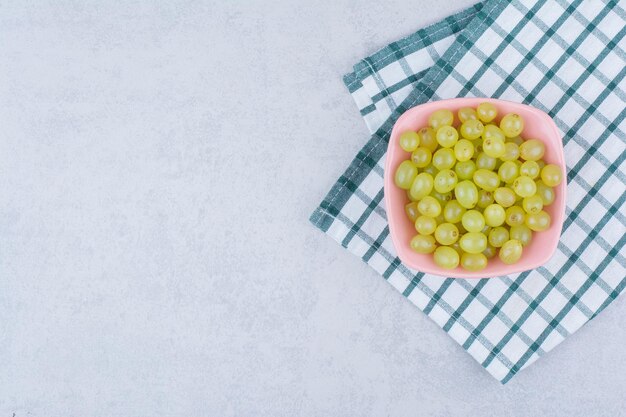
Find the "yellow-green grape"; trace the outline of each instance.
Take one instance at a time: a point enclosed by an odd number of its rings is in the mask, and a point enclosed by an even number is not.
[[[445,246],[440,246],[435,250],[433,258],[435,263],[440,267],[447,269],[453,269],[457,267],[459,263],[460,257],[458,253],[453,249],[449,247]]]
[[[468,120],[477,120],[477,116],[476,112],[473,108],[469,107],[463,107],[459,109],[457,114],[459,119],[462,123]]]
[[[441,204],[434,197],[430,196],[426,196],[419,201],[418,205],[418,209],[421,214],[431,217],[437,217],[441,212]]]
[[[507,225],[511,226],[518,226],[524,224],[526,216],[525,211],[521,207],[517,206],[511,206],[505,210],[505,221]]]
[[[493,124],[490,124],[486,125],[483,132],[482,137],[484,140],[489,139],[495,139],[500,140],[504,142],[505,140],[505,136],[501,129],[497,126]]]
[[[548,213],[542,210],[537,213],[529,213],[526,217],[525,221],[525,225],[533,231],[543,231],[549,228],[551,223],[551,219]]]
[[[500,179],[496,173],[492,171],[485,169],[479,169],[474,172],[473,177],[474,183],[481,188],[488,191],[494,191],[499,187],[500,183]]]
[[[420,140],[420,147],[424,147],[433,152],[437,149],[438,145],[436,138],[436,133],[434,129],[430,127],[426,127],[419,130],[418,133]]]
[[[528,177],[532,179],[534,179],[538,176],[540,171],[538,163],[534,161],[526,161],[521,164],[519,171],[520,175],[523,175]]]
[[[458,241],[448,246],[449,247],[456,251],[459,255],[460,256],[464,253],[461,248],[459,243]]]
[[[419,168],[423,168],[429,165],[431,161],[432,157],[432,152],[428,148],[424,147],[419,147],[413,151],[411,158],[412,162]]]
[[[500,158],[501,160],[506,161],[513,161],[518,159],[519,155],[519,146],[516,144],[512,142],[505,142],[504,147],[505,145],[505,149],[504,153]]]
[[[529,139],[524,142],[519,148],[520,152],[520,157],[527,161],[531,160],[536,161],[540,160],[545,154],[545,147],[544,143],[539,140],[535,139]]]
[[[536,192],[536,185],[534,181],[530,178],[526,176],[519,176],[513,181],[512,187],[514,192],[521,197],[528,197],[534,195]]]
[[[494,200],[492,192],[484,190],[485,189],[480,189],[478,192],[478,200],[477,205],[478,207],[483,209],[490,205],[491,204],[493,204]]]
[[[433,165],[431,164],[422,169],[423,173],[427,173],[434,177],[438,172],[438,169]]]
[[[527,226],[523,225],[517,225],[515,226],[511,226],[509,234],[511,239],[517,240],[521,242],[522,246],[527,246],[531,242],[532,238],[532,232]]]
[[[484,209],[483,214],[485,221],[488,226],[495,227],[502,225],[505,221],[506,216],[505,209],[501,206],[497,204],[491,204]]]
[[[417,175],[417,168],[412,162],[407,160],[402,162],[398,167],[395,174],[395,183],[398,187],[406,190],[410,188],[413,182]]]
[[[490,245],[497,248],[501,247],[505,242],[509,240],[509,232],[506,228],[502,227],[494,227],[489,233],[488,237],[488,241]]]
[[[536,194],[541,197],[544,206],[549,206],[554,202],[555,198],[555,194],[554,190],[546,185],[543,181],[539,180],[540,181],[536,181],[536,190],[537,188]]]
[[[504,161],[498,169],[498,175],[502,181],[508,184],[514,181],[518,177],[519,173],[519,169],[517,164],[512,161]]]
[[[454,224],[450,223],[444,223],[437,226],[436,230],[434,235],[437,242],[443,245],[450,245],[456,242],[459,237],[459,233],[458,229]]]
[[[504,134],[508,137],[514,137],[518,136],[522,133],[524,126],[524,122],[523,118],[519,115],[515,113],[509,113],[503,117],[500,123],[500,127]]]
[[[508,142],[516,144],[519,147],[524,141],[520,136],[516,136],[511,138],[506,138],[506,142],[508,143]]]
[[[438,129],[436,133],[436,137],[438,144],[445,148],[451,148],[457,143],[458,139],[458,132],[454,127],[450,126],[443,126]]]
[[[452,192],[440,193],[435,190],[433,190],[429,195],[433,197],[439,201],[442,206],[443,206],[452,199]]]
[[[482,253],[475,254],[467,253],[462,253],[460,263],[462,268],[469,271],[478,271],[484,269],[487,265],[488,261],[486,256]]]
[[[471,141],[474,147],[474,153],[475,157],[478,153],[482,152],[482,141],[483,141],[482,137],[479,137],[479,138],[472,140]]]
[[[496,106],[489,102],[480,103],[477,107],[476,112],[479,120],[485,123],[490,122],[495,119],[498,114]]]
[[[506,264],[513,264],[517,262],[521,257],[523,249],[520,241],[512,239],[503,244],[499,251],[499,257],[502,262]]]
[[[539,170],[541,170],[545,167],[546,163],[541,159],[537,161],[536,161],[539,168]]]
[[[439,214],[439,215],[434,218],[436,220],[437,224],[441,224],[445,222],[445,219],[442,213]]]
[[[504,141],[499,139],[493,138],[483,139],[483,152],[490,156],[494,158],[499,158],[504,154],[505,150],[505,146]]]
[[[481,169],[494,170],[496,166],[496,162],[497,162],[496,158],[490,156],[483,152],[482,152],[477,155],[476,162],[476,168]]]
[[[419,200],[429,195],[433,188],[434,182],[433,178],[430,174],[426,173],[419,173],[415,178],[410,188],[409,192],[412,198],[416,200]]]
[[[464,180],[473,179],[473,174],[476,170],[476,164],[471,160],[468,161],[463,161],[457,162],[454,168],[457,175],[459,179]]]
[[[562,172],[559,166],[552,164],[546,164],[541,171],[541,178],[544,184],[550,187],[554,187],[558,185],[562,180]]]
[[[472,140],[479,138],[483,133],[484,129],[484,125],[478,120],[474,119],[471,119],[463,122],[459,130],[462,137],[467,139]]]
[[[417,209],[417,202],[411,202],[405,205],[405,211],[407,216],[411,222],[415,222],[419,215],[419,213]]]
[[[488,236],[489,231],[490,233],[491,227],[487,225],[485,225],[483,229],[482,228],[481,233],[485,235],[486,236]]]
[[[457,223],[461,221],[462,217],[467,210],[459,204],[457,200],[451,200],[445,204],[443,211],[444,218],[447,222],[452,223]]]
[[[535,195],[529,197],[525,197],[522,202],[522,207],[526,213],[537,213],[543,209],[543,202],[541,197],[535,194]]]
[[[420,138],[417,132],[413,131],[407,131],[402,133],[399,139],[399,144],[402,149],[408,152],[413,152],[418,147],[420,142]]]
[[[450,110],[446,109],[440,109],[435,111],[429,116],[428,120],[428,124],[436,130],[443,126],[450,126],[453,124],[454,116]]]
[[[415,198],[411,195],[410,190],[407,190],[406,193],[408,198],[410,202],[416,202],[419,200]]]
[[[487,245],[486,249],[481,253],[486,256],[486,258],[490,259],[496,256],[497,252],[497,251],[493,246],[489,245]]]
[[[509,207],[515,204],[516,195],[510,188],[506,187],[498,187],[494,192],[494,198],[495,202],[504,207]]]
[[[468,161],[471,159],[474,153],[474,146],[469,140],[465,139],[460,139],[454,146],[454,151],[456,159],[461,162]]]
[[[452,149],[447,148],[443,148],[436,151],[433,156],[432,161],[432,165],[434,165],[438,170],[449,169],[453,167],[456,161],[456,158]]]
[[[455,172],[449,169],[444,169],[439,172],[435,177],[434,182],[434,187],[437,192],[441,193],[445,193],[453,190],[459,180]]]
[[[411,239],[410,243],[410,247],[416,252],[424,254],[432,253],[437,247],[434,237],[430,235],[416,235]]]
[[[434,233],[437,227],[437,223],[435,219],[431,217],[421,215],[414,221],[415,229],[422,235],[430,235]]]
[[[473,232],[468,232],[461,237],[459,242],[461,247],[465,252],[470,253],[480,253],[484,251],[487,245],[487,237],[483,233]]]
[[[483,214],[476,210],[467,210],[462,216],[461,222],[464,229],[470,232],[481,232],[485,226],[485,220]]]
[[[477,204],[478,198],[478,191],[474,183],[468,180],[465,180],[458,183],[455,187],[454,191],[456,200],[464,207],[469,209],[473,208]]]

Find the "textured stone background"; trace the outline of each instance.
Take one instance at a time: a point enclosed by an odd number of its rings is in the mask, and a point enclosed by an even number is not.
[[[0,416],[26,417],[109,416],[232,416],[320,415],[467,416],[617,416],[626,413],[626,303],[623,298],[562,345],[503,388],[443,332],[360,261],[311,226],[306,219],[367,138],[366,129],[340,79],[353,63],[386,43],[470,5],[472,1],[273,1],[193,2],[35,1],[15,0],[0,3]]]

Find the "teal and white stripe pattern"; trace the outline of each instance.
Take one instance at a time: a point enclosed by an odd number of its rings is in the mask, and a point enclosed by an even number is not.
[[[311,222],[379,272],[392,285],[447,332],[492,375],[503,383],[553,348],[606,308],[626,287],[626,261],[623,248],[626,241],[626,214],[624,210],[626,194],[626,52],[626,15],[623,2],[580,0],[489,0],[392,44],[358,63],[344,79],[373,135],[311,216]],[[393,123],[405,110],[424,102],[462,96],[493,97],[530,104],[551,114],[563,136],[567,169],[568,193],[565,224],[557,251],[548,263],[534,270],[494,279],[468,280],[444,278],[409,269],[397,257],[389,236],[383,200],[383,171],[386,148]]]

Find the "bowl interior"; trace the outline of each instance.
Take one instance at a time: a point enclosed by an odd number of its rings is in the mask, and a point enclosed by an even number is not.
[[[505,275],[535,268],[546,262],[553,254],[557,246],[563,223],[566,192],[566,176],[562,140],[559,132],[551,118],[542,111],[530,106],[501,100],[480,98],[460,98],[427,103],[410,109],[399,118],[392,131],[387,154],[385,170],[385,201],[392,240],[402,262],[416,270],[448,277],[465,278],[485,278]],[[410,154],[402,149],[398,144],[399,136],[406,130],[417,130],[427,125],[428,115],[439,108],[447,108],[455,113],[455,123],[457,110],[462,107],[475,107],[485,101],[494,103],[498,109],[497,123],[502,115],[513,112],[520,114],[525,119],[525,127],[521,136],[525,139],[535,138],[544,142],[546,149],[544,161],[560,166],[563,171],[563,181],[555,189],[556,198],[553,204],[543,209],[550,214],[552,221],[550,228],[542,232],[533,232],[532,242],[524,249],[522,257],[518,263],[511,265],[503,264],[497,257],[490,259],[487,267],[481,271],[466,271],[459,267],[450,271],[439,267],[433,261],[432,254],[420,254],[413,251],[408,244],[416,233],[414,226],[406,216],[404,207],[409,201],[405,191],[396,186],[393,179],[396,169],[401,162],[409,158]]]

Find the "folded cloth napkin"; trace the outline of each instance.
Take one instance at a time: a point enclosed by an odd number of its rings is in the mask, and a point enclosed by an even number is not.
[[[379,272],[386,280],[444,329],[493,376],[503,383],[552,349],[607,307],[626,287],[626,263],[623,250],[626,239],[626,217],[623,209],[626,195],[626,81],[626,13],[619,1],[513,0],[489,0],[390,45],[355,65],[353,72],[345,76],[345,82],[373,135],[312,215],[311,222]],[[563,136],[567,169],[568,192],[565,223],[557,251],[548,263],[534,270],[492,279],[470,280],[444,278],[415,271],[403,265],[397,257],[389,235],[383,199],[383,170],[387,144],[393,124],[405,110],[427,101],[464,96],[493,97],[529,104],[550,113]]]

